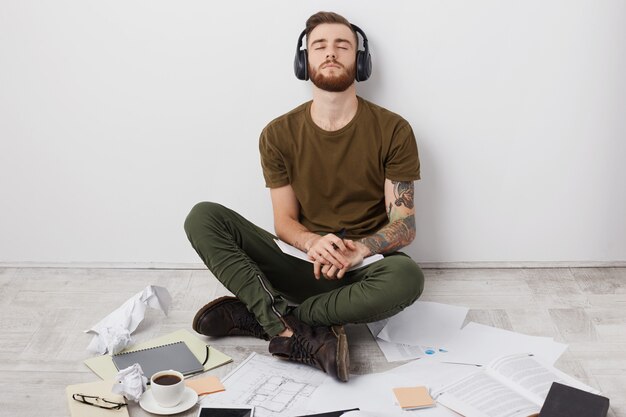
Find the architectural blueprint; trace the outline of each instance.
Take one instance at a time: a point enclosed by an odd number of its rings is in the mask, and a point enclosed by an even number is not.
[[[321,371],[306,365],[301,365],[285,361],[268,356],[252,353],[246,360],[222,380],[226,391],[210,395],[201,401],[201,405],[250,405],[255,407],[255,417],[287,417],[305,414],[311,411],[306,408],[305,404],[318,387],[324,383],[329,377]]]

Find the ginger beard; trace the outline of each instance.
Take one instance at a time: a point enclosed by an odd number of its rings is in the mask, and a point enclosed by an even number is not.
[[[339,74],[335,74],[328,76],[325,75],[321,72],[309,65],[309,70],[310,78],[314,85],[323,90],[330,92],[342,92],[348,89],[354,82],[356,74],[354,64],[347,68],[337,61],[326,61],[319,67],[321,68],[330,63],[340,66],[334,70],[342,70]]]

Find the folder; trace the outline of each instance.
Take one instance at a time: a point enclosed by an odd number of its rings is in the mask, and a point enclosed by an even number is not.
[[[81,394],[100,397],[115,402],[122,403],[126,403],[124,397],[118,394],[112,393],[112,388],[114,384],[114,380],[105,380],[96,382],[70,385],[66,387],[66,395],[71,417],[130,417],[126,406],[122,407],[118,410],[108,410],[85,404],[75,400],[71,397],[75,394]]]

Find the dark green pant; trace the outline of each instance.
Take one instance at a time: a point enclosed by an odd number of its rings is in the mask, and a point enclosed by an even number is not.
[[[281,318],[288,310],[287,300],[299,304],[292,312],[301,321],[311,325],[328,325],[352,323],[367,323],[392,316],[413,303],[423,291],[424,279],[421,270],[411,258],[400,252],[385,256],[385,258],[366,267],[349,272],[340,280],[314,279],[313,264],[285,254],[276,245],[272,234],[256,226],[232,210],[215,203],[203,202],[194,206],[185,221],[185,230],[192,245],[205,264],[224,286],[244,302],[270,336],[280,333],[285,328]]]

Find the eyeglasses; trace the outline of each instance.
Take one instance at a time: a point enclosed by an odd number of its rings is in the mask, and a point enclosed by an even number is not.
[[[110,401],[100,397],[81,394],[73,394],[72,397],[75,401],[85,404],[97,407],[104,409],[113,410],[118,410],[127,405],[126,403],[121,403]]]

